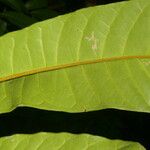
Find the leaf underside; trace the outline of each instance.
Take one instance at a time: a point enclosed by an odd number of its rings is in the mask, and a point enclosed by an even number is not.
[[[150,0],[132,0],[131,1],[112,4],[87,8],[75,12],[38,23],[19,31],[10,33],[0,37],[0,113],[8,112],[19,106],[24,106],[35,107],[41,109],[72,112],[77,112],[90,111],[108,108],[114,108],[126,110],[146,112],[150,112],[150,43]],[[108,149],[131,150],[141,150],[144,148],[139,145],[140,144],[120,141],[113,141],[99,137],[84,135],[58,134],[42,133],[31,135],[17,135],[6,137],[0,139],[0,149],[21,149],[24,145],[24,149],[43,150],[50,146],[54,149],[87,149],[94,150],[102,148],[103,150]],[[79,141],[79,145],[74,143]]]
[[[3,138],[0,139],[0,149],[3,150],[49,150],[71,150],[69,149],[76,150],[110,150],[111,147],[111,150],[146,150],[140,144],[132,142],[129,142],[117,140],[111,140],[104,138],[96,136],[88,135],[86,134],[76,135],[64,133],[55,134],[53,133],[37,133],[39,134],[25,135],[16,135]]]
[[[94,7],[84,9],[35,24],[20,31],[10,33],[0,38],[0,111],[1,113],[10,111],[18,106],[27,106],[50,110],[55,110],[73,112],[78,112],[96,110],[107,108],[114,108],[128,110],[150,112],[150,65],[149,59],[150,57],[150,47],[149,43],[150,37],[150,1],[144,0],[132,0],[132,1]],[[75,64],[75,66],[66,68],[65,66]],[[110,61],[100,61],[96,63],[93,62],[105,59]],[[36,71],[39,73],[33,74],[28,74]],[[23,73],[26,74],[21,77],[18,76]],[[92,62],[89,64],[85,63],[88,61]],[[6,81],[7,77],[11,79]],[[50,68],[58,68],[53,70]],[[120,58],[119,60],[115,59]]]

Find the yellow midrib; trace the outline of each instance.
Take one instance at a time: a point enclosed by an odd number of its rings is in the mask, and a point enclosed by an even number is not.
[[[80,61],[67,64],[64,64],[55,66],[47,67],[40,68],[33,70],[29,70],[24,72],[18,73],[4,77],[2,77],[0,78],[0,82],[2,82],[18,78],[26,76],[35,74],[44,72],[49,71],[57,70],[66,68],[73,67],[81,65],[84,65],[97,63],[109,61],[121,60],[130,59],[145,59],[150,58],[150,56],[120,56],[122,57],[117,57],[105,58],[92,60]]]

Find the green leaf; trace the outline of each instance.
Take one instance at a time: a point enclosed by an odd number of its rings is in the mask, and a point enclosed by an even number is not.
[[[111,140],[104,138],[96,136],[88,135],[86,134],[76,135],[64,133],[55,134],[53,133],[37,133],[39,134],[25,135],[16,135],[5,137],[0,139],[0,149],[3,150],[11,149],[12,150],[22,150],[26,149],[31,150],[49,150],[47,149],[54,150],[71,150],[69,149],[76,150],[82,150],[86,149],[91,150],[137,150],[145,150],[145,148],[139,144],[134,142],[130,142],[118,140]]]
[[[5,19],[6,20],[7,20],[14,25],[15,25],[20,28],[23,28],[32,24],[38,21],[34,18],[28,16],[24,14],[19,12],[10,11],[6,11],[2,13],[1,12],[0,17],[1,17]]]
[[[24,4],[22,0],[0,0],[0,2],[10,7],[15,10],[20,11],[25,11],[25,9]]]
[[[84,9],[62,16],[39,23],[33,25],[20,31],[8,34],[0,38],[0,105],[0,113],[7,112],[19,106],[25,106],[34,107],[42,109],[62,111],[73,112],[79,112],[96,110],[108,108],[113,108],[136,111],[150,112],[150,43],[150,1],[144,0],[134,0],[130,1]]]

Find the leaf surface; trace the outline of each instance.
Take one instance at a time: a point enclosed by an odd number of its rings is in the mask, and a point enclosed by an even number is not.
[[[113,108],[136,111],[150,112],[150,43],[150,0],[133,0],[130,1],[106,5],[87,8],[75,12],[38,23],[19,31],[8,34],[0,38],[0,113],[7,112],[18,106],[25,106],[34,107],[42,109],[62,111],[73,112],[79,112],[103,109],[106,108]]]
[[[49,150],[47,149],[54,150],[71,150],[69,149],[76,150],[123,150],[145,150],[145,148],[139,144],[135,142],[130,142],[118,140],[111,140],[104,138],[96,136],[94,136],[86,134],[76,135],[65,133],[53,134],[55,133],[37,133],[39,134],[25,135],[16,135],[5,137],[0,139],[0,149],[3,150],[26,150],[24,149],[33,150]]]

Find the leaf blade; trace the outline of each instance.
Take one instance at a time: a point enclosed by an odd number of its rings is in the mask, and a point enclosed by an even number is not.
[[[150,21],[147,19],[150,15],[149,7],[150,2],[145,0],[134,0],[132,1],[85,9],[36,24],[23,30],[9,34],[0,38],[1,51],[0,55],[1,75],[0,73],[1,80],[0,87],[2,108],[1,106],[0,109],[1,113],[14,109],[17,106],[26,106],[52,110],[75,112],[79,112],[95,110],[107,108],[114,108],[128,110],[149,112],[150,108],[149,89],[150,89],[149,68],[150,47],[148,43],[150,38],[150,31],[148,27],[150,25]],[[2,82],[2,79],[8,76],[15,76],[16,74],[38,70],[45,68],[54,68],[56,69],[38,72],[35,74],[27,74],[21,78],[16,78],[9,81]],[[92,62],[100,60],[99,63],[87,64],[78,63],[80,62]],[[66,64],[75,64],[73,67],[65,68]],[[111,60],[105,62],[101,59]],[[117,57],[121,60],[112,59]],[[127,17],[130,13],[132,17]],[[135,59],[128,59],[132,57]],[[7,54],[5,51],[7,48]]]
[[[50,148],[53,150],[62,149],[62,150],[66,150],[72,148],[75,150],[81,149],[85,149],[86,148],[90,150],[95,150],[104,149],[102,150],[108,149],[117,150],[115,149],[127,150],[131,150],[129,149],[136,150],[145,150],[145,148],[139,144],[135,142],[124,141],[118,140],[111,140],[104,138],[96,136],[94,136],[86,134],[76,135],[65,133],[57,133],[59,134],[51,133],[39,133],[37,134],[27,135],[23,134],[10,136],[1,138],[0,141],[0,147],[2,150],[7,149],[19,149],[21,150],[26,148],[30,150],[42,150]]]

